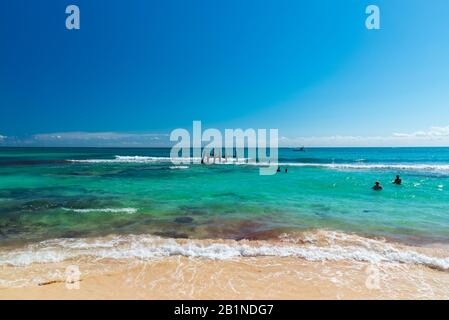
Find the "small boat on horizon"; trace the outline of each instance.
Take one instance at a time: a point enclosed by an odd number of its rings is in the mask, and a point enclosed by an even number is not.
[[[294,151],[305,152],[306,151],[304,146],[300,147],[297,147],[292,150]]]

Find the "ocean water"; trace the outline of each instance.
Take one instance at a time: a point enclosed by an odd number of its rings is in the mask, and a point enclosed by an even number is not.
[[[129,251],[136,239],[168,239],[177,243],[175,239],[243,240],[267,240],[319,230],[355,235],[369,239],[382,238],[410,245],[446,244],[449,240],[449,148],[309,148],[304,153],[285,148],[279,150],[279,161],[282,171],[273,176],[261,176],[257,166],[240,163],[207,165],[193,164],[175,165],[168,160],[170,149],[42,148],[0,148],[0,248],[22,247],[26,245],[35,253],[43,254],[45,246],[54,247],[56,239],[64,239],[64,248],[81,248],[81,239],[103,239],[99,247],[115,246],[105,240],[114,235],[117,243],[127,238]],[[371,188],[377,179],[385,189],[376,193]],[[400,174],[404,183],[400,186],[391,184],[396,174]],[[17,253],[0,255],[0,262],[9,261]],[[174,247],[170,246],[166,254],[173,254]],[[138,249],[141,254],[145,246],[140,243]],[[212,251],[219,250],[223,247],[212,247]]]

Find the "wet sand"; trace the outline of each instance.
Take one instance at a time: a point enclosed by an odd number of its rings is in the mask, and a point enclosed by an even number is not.
[[[122,260],[85,258],[74,261],[67,260],[59,263],[33,264],[25,267],[3,266],[0,271],[3,284],[9,281],[7,286],[0,284],[0,299],[449,299],[449,272],[437,270],[421,265],[393,263],[371,264],[366,262],[348,261],[310,261],[295,257],[245,257],[222,260],[176,256],[144,261],[134,259]],[[20,287],[13,287],[11,279],[33,279]]]

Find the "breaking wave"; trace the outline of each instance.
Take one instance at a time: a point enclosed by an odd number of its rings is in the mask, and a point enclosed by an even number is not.
[[[89,256],[99,259],[139,259],[143,260],[154,259],[172,256],[182,256],[196,258],[221,259],[230,259],[242,257],[272,256],[281,257],[295,257],[313,261],[334,260],[332,261],[349,260],[376,263],[401,263],[422,265],[441,270],[449,270],[449,258],[446,251],[442,254],[434,254],[430,248],[410,247],[338,232],[324,231],[318,231],[295,238],[285,235],[275,240],[254,241],[244,240],[239,241],[231,240],[203,240],[163,238],[150,235],[130,235],[112,236],[100,238],[70,239],[60,239],[48,240],[19,249],[4,250],[0,252],[0,265],[24,266],[36,263],[52,263]]]
[[[278,163],[277,165],[297,167],[311,167],[346,170],[389,170],[412,171],[434,172],[437,173],[449,173],[449,164],[377,164],[345,163],[332,163],[328,164],[318,163]],[[268,163],[263,164],[259,163],[256,165],[268,165]]]
[[[62,208],[63,210],[78,213],[90,213],[94,212],[101,213],[123,213],[132,214],[137,212],[137,208],[101,208],[95,209],[97,208],[78,209],[66,208]]]
[[[158,163],[178,161],[201,161],[201,158],[179,158],[163,157],[141,156],[115,156],[115,159],[93,159],[71,160],[67,160],[68,162],[79,163]]]
[[[193,163],[197,164],[201,163],[201,158],[195,157],[179,157],[175,158],[169,157],[138,156],[115,156],[115,159],[70,159],[65,161],[76,163],[132,163]],[[229,158],[225,161],[224,157],[221,162],[217,158],[216,163],[228,163],[230,164],[235,163],[244,163],[248,160],[246,158],[238,159],[233,158]],[[210,163],[212,164],[214,158],[210,158]]]
[[[228,165],[243,165],[264,166],[273,165],[297,167],[303,167],[320,168],[340,170],[385,170],[408,171],[416,171],[449,174],[449,164],[401,163],[394,164],[382,163],[371,163],[373,164],[364,163],[363,159],[357,161],[353,163],[312,163],[290,162],[274,163],[250,161],[246,158],[237,159],[233,158],[215,160],[215,164]],[[148,163],[152,164],[161,163],[173,163],[178,165],[185,164],[201,164],[201,158],[194,157],[186,158],[156,157],[150,156],[115,156],[115,159],[94,159],[72,160],[66,160],[72,163],[90,163],[94,164],[123,163],[131,163],[143,164]],[[171,169],[186,169],[186,166],[172,166]],[[209,164],[213,164],[213,160],[211,157]]]

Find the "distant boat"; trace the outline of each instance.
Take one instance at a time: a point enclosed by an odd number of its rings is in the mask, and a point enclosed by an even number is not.
[[[305,152],[306,151],[304,146],[300,147],[298,147],[293,149],[293,151]]]

